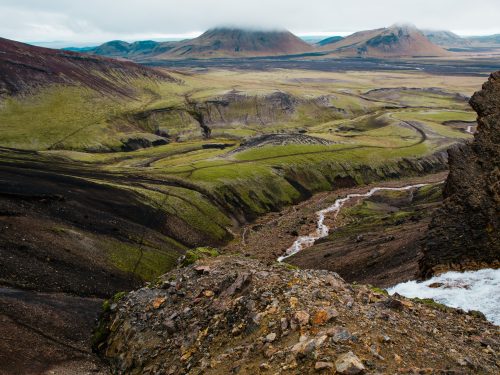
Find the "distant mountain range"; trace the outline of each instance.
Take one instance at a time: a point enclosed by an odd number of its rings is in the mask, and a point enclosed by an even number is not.
[[[439,30],[420,30],[413,26],[405,25],[394,25],[390,27],[357,32],[346,37],[334,36],[309,43],[286,30],[274,31],[262,31],[233,28],[216,28],[208,30],[197,38],[180,41],[157,42],[153,41],[141,41],[130,43],[118,40],[108,42],[96,47],[76,48],[68,48],[67,50],[103,56],[140,61],[188,59],[195,58],[201,59],[276,56],[295,55],[314,53],[330,56],[349,57],[440,57],[450,55],[452,49],[500,46],[500,35],[463,38],[449,31]]]
[[[316,43],[317,46],[323,46],[336,43],[344,39],[344,37],[340,36],[332,36],[319,41],[319,42]]]
[[[472,45],[471,41],[452,32],[443,30],[422,30],[422,33],[433,43],[437,45],[441,46],[445,48],[456,47],[468,47]]]
[[[468,38],[473,44],[480,45],[490,45],[499,46],[500,44],[500,34],[494,34],[496,35],[482,36],[473,36]]]
[[[122,41],[111,41],[94,48],[82,49],[73,48],[69,50],[117,58],[124,58],[134,60],[196,58],[215,58],[290,55],[306,53],[314,50],[313,46],[288,31],[257,31],[229,28],[215,28],[208,31],[196,38],[177,42],[163,42],[145,41],[130,43]]]

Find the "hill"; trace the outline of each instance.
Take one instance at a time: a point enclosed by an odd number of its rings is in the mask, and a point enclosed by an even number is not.
[[[55,84],[74,85],[80,85],[100,92],[125,96],[131,96],[135,93],[130,81],[135,78],[140,79],[161,80],[174,81],[167,73],[143,67],[131,62],[125,62],[68,51],[64,51],[37,47],[22,43],[0,38],[0,96],[26,93],[35,89]]]
[[[96,47],[80,49],[76,49],[77,51],[91,54],[116,58],[121,58],[133,60],[139,60],[143,58],[154,56],[158,54],[164,53],[175,47],[179,42],[158,42],[149,40],[130,43],[123,41],[117,40],[115,41],[110,41]]]
[[[467,39],[473,43],[474,45],[483,46],[500,46],[500,34],[496,34],[494,35],[482,36],[478,36],[468,37]]]
[[[348,56],[375,57],[383,58],[386,57],[414,57],[437,56],[445,56],[449,54],[446,50],[434,44],[422,34],[419,30],[412,26],[405,26],[395,25],[388,28],[384,28],[358,32],[351,35],[336,43],[323,46],[321,50],[328,51],[335,55]]]
[[[323,39],[316,43],[316,46],[322,47],[323,46],[331,44],[336,43],[344,39],[344,37],[340,36],[334,36],[330,37]]]
[[[463,38],[456,34],[452,32],[444,30],[422,30],[422,33],[433,43],[437,45],[445,48],[456,47],[467,47],[471,46],[471,41],[465,38]]]
[[[299,54],[312,51],[315,49],[306,42],[288,31],[261,31],[232,28],[215,28],[207,31],[199,37],[179,43],[176,47],[155,57],[159,59],[182,58],[237,57],[268,56]]]

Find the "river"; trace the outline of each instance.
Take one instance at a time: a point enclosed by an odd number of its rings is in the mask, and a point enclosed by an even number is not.
[[[325,218],[327,214],[332,214],[334,219],[335,219],[343,206],[349,201],[356,198],[367,198],[380,191],[404,191],[422,187],[428,184],[421,184],[409,185],[401,187],[375,187],[366,193],[358,193],[350,194],[343,198],[338,199],[330,206],[317,212],[317,226],[315,231],[307,235],[298,237],[296,241],[287,249],[283,255],[278,258],[278,262],[282,262],[286,259],[296,254],[304,249],[312,246],[316,240],[328,236],[330,229],[327,225],[324,224]]]

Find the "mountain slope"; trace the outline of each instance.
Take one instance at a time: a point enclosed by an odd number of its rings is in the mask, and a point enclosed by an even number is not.
[[[334,36],[330,37],[323,39],[316,43],[316,46],[321,47],[327,45],[333,44],[338,42],[344,39],[344,37],[340,36]]]
[[[129,96],[135,93],[130,81],[135,78],[142,79],[174,81],[167,73],[143,67],[130,62],[124,62],[67,51],[56,50],[33,46],[5,39],[0,38],[0,95],[6,95],[19,94],[31,91],[36,88],[53,84],[80,85],[105,93]]]
[[[388,28],[378,29],[358,32],[351,35],[336,43],[321,47],[321,50],[329,51],[336,55],[347,56],[376,57],[403,57],[444,56],[449,54],[447,51],[429,41],[419,30],[412,26],[400,26],[396,25]]]
[[[126,114],[135,108],[141,109],[146,104],[158,97],[158,89],[169,90],[178,86],[178,82],[165,70],[148,68],[134,63],[72,52],[37,47],[0,38],[0,124],[0,132],[2,136],[2,146],[16,148],[37,150],[66,148],[93,151],[108,151],[112,149],[126,149],[130,139],[135,140],[140,138],[140,142],[147,144],[167,143],[166,140],[153,134],[154,130],[142,128],[127,120]]]
[[[221,57],[237,57],[268,56],[298,54],[312,51],[314,48],[304,41],[288,31],[259,31],[231,28],[216,28],[207,31],[199,37],[179,43],[179,45],[163,54],[156,56],[156,58],[198,58]]]
[[[474,45],[481,46],[500,46],[500,34],[496,34],[494,35],[482,36],[478,36],[468,37],[467,39],[473,43]]]
[[[82,52],[95,55],[134,60],[140,60],[143,58],[151,57],[168,51],[176,46],[179,42],[158,42],[149,40],[130,43],[123,41],[117,40],[108,42],[96,47],[86,49]]]
[[[472,143],[455,147],[449,151],[450,172],[444,192],[445,200],[443,206],[435,215],[428,236],[427,244],[421,264],[421,272],[425,277],[441,270],[460,268],[480,268],[486,265],[500,266],[500,256],[500,145],[500,71],[491,75],[488,82],[483,85],[483,89],[473,96],[470,103],[478,114],[478,130]]]
[[[437,45],[445,48],[454,47],[467,47],[471,45],[471,43],[468,39],[460,37],[460,36],[452,32],[444,30],[422,30],[422,33],[433,43]]]

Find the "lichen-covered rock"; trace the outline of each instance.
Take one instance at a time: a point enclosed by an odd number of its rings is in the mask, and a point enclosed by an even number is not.
[[[335,366],[345,373],[408,373],[410,368],[433,368],[435,372],[463,372],[463,358],[467,358],[466,368],[473,373],[498,373],[500,367],[496,355],[500,351],[498,329],[482,318],[453,309],[437,309],[433,306],[415,301],[411,303],[403,297],[380,295],[374,298],[374,291],[365,286],[347,284],[337,274],[318,270],[294,270],[280,264],[266,265],[256,260],[227,256],[203,258],[191,266],[176,269],[161,277],[153,284],[130,293],[119,301],[103,323],[109,333],[101,352],[110,362],[115,374],[260,374],[305,374],[332,371]],[[315,320],[319,311],[321,316],[319,323]]]
[[[472,97],[470,103],[478,114],[478,130],[472,143],[457,146],[449,151],[449,160],[450,172],[444,191],[445,200],[441,209],[437,210],[430,227],[426,246],[420,268],[423,276],[429,276],[434,273],[450,269],[467,269],[482,268],[486,266],[499,266],[500,256],[500,71],[492,74],[481,90]]]

